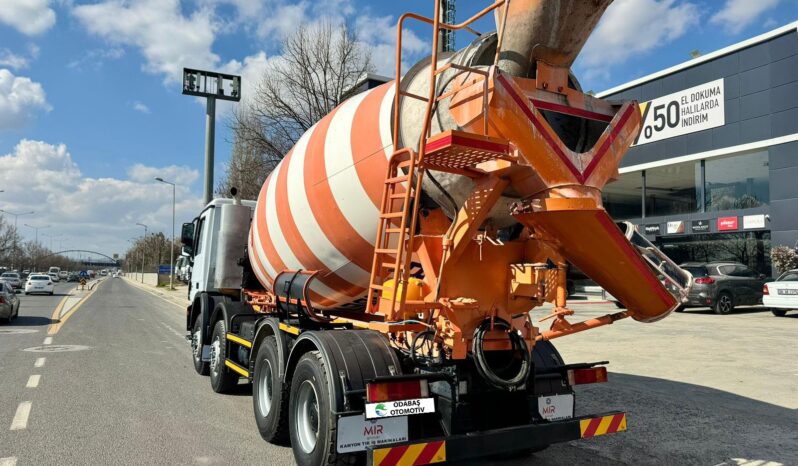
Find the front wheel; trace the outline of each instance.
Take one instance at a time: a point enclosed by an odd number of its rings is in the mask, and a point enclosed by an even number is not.
[[[200,375],[205,376],[209,375],[209,363],[202,360],[203,347],[202,328],[202,315],[196,317],[191,336],[191,346],[193,363],[195,371]]]
[[[214,392],[219,393],[226,393],[232,390],[237,384],[239,379],[238,375],[228,368],[225,364],[227,358],[226,353],[226,327],[224,321],[220,320],[215,324],[211,340],[210,361],[209,365],[211,386]]]
[[[721,292],[718,296],[713,307],[713,311],[717,314],[725,315],[730,313],[734,309],[734,305],[732,297],[730,293],[726,292]]]
[[[289,408],[290,412],[289,430],[292,449],[296,463],[301,466],[334,465],[350,464],[355,462],[357,455],[338,454],[336,450],[337,431],[329,394],[330,378],[319,351],[310,351],[301,357],[297,364],[291,383]]]
[[[282,381],[279,373],[280,361],[276,336],[267,336],[258,348],[255,362],[253,378],[253,404],[256,423],[263,439],[269,442],[283,444],[288,440],[288,414],[289,390]]]
[[[777,317],[782,317],[786,316],[787,310],[781,309],[771,309],[772,314]]]

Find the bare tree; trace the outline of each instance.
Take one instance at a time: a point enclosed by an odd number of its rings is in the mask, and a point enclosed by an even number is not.
[[[265,178],[303,133],[342,102],[365,74],[374,70],[369,49],[344,25],[338,26],[325,22],[314,26],[301,25],[283,41],[280,56],[271,60],[251,99],[247,100],[234,114],[231,123],[233,134],[233,152],[224,178],[217,188],[219,194],[226,195],[230,187],[236,186],[243,198],[255,198]]]

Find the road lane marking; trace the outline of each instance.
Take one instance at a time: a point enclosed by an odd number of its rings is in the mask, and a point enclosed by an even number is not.
[[[167,297],[154,291],[152,291],[147,287],[129,279],[127,279],[127,283],[147,293],[168,303],[178,307],[181,311],[185,312],[188,303],[184,304],[180,304],[173,301]]]
[[[57,334],[65,323],[94,293],[100,286],[95,286],[75,304],[62,316],[60,316],[63,306],[69,296],[63,300],[55,310],[51,319],[52,321],[57,322],[50,325],[48,329],[48,334],[51,335]],[[97,280],[97,284],[104,282],[104,280]]]
[[[37,358],[35,362],[34,367],[39,368],[44,366],[46,359],[45,357],[40,357],[42,358]]]
[[[167,330],[182,340],[185,340],[185,335],[180,333],[181,332],[174,330],[171,326],[161,321],[158,323]]]
[[[6,457],[4,458],[0,458],[0,466],[16,466],[17,462],[17,458],[15,457]]]
[[[34,388],[38,387],[40,381],[41,375],[35,374],[37,375],[32,375],[30,376],[26,385],[26,388]]]
[[[44,345],[48,345],[52,343],[53,339],[51,336],[49,336],[45,338],[43,343]]]
[[[10,430],[23,430],[27,428],[28,420],[32,405],[32,401],[25,401],[21,402],[17,409],[11,425]]]

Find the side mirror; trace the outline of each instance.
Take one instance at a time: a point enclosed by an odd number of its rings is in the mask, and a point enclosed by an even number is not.
[[[181,242],[184,246],[183,251],[189,253],[190,256],[193,251],[194,244],[195,224],[192,222],[182,224],[181,235]]]

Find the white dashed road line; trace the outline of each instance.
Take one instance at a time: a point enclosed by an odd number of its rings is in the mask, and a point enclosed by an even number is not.
[[[21,402],[17,409],[11,425],[10,430],[23,430],[27,428],[28,420],[32,405],[32,401],[25,401]]]
[[[26,385],[26,388],[34,388],[38,387],[40,381],[41,375],[35,374],[37,375],[31,375]]]
[[[46,337],[43,343],[44,345],[48,345],[52,343],[53,339],[52,337]]]
[[[0,466],[16,466],[17,462],[17,458],[15,457],[6,457],[4,458],[0,458]]]
[[[44,366],[46,359],[45,357],[39,357],[41,358],[37,358],[35,362],[34,367],[39,368]],[[2,466],[1,463],[0,466]]]

